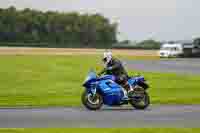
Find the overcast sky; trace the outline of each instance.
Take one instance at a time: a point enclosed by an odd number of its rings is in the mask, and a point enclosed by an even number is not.
[[[151,38],[159,40],[186,40],[191,39],[195,37],[200,36],[200,0],[0,0],[0,8],[6,8],[10,6],[14,6],[18,9],[29,8],[43,10],[43,11],[50,10],[65,11],[63,12],[73,11],[95,13],[100,13],[114,21],[119,22],[119,27],[118,29],[120,33],[118,36],[119,39],[142,40]]]

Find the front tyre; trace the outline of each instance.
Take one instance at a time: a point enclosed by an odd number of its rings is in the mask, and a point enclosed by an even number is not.
[[[144,110],[145,109],[149,106],[150,102],[150,98],[147,92],[144,92],[143,96],[140,100],[136,100],[134,97],[131,101],[130,99],[130,104],[136,109]]]
[[[94,97],[92,94],[88,93],[85,91],[82,93],[81,101],[82,99],[82,103],[87,109],[92,110],[98,110],[102,107],[103,103],[103,99],[101,95],[97,93],[96,94]]]

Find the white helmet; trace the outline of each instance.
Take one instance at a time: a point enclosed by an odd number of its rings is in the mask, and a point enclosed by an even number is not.
[[[109,52],[104,52],[103,59],[104,64],[105,62],[106,67],[112,59],[112,52],[108,51]]]

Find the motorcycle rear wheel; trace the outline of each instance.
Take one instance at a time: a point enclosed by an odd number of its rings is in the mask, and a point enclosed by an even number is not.
[[[133,99],[132,99],[128,102],[136,109],[143,110],[147,108],[150,104],[150,98],[147,92],[144,92],[144,95],[142,99],[143,100],[137,101]],[[141,104],[141,101],[145,103],[143,104]]]
[[[88,109],[91,110],[98,110],[102,107],[103,103],[103,99],[101,95],[97,93],[95,94],[97,95],[93,96],[85,91],[82,93],[82,95],[81,100],[83,105]]]

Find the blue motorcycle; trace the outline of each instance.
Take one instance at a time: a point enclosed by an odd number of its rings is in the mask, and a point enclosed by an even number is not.
[[[121,86],[115,82],[115,77],[112,75],[105,75],[98,77],[94,71],[90,71],[84,82],[83,87],[84,85],[85,89],[82,95],[82,103],[87,109],[92,110],[96,110],[100,109],[102,105],[115,106],[119,106],[130,103],[134,108],[139,109],[144,109],[148,107],[150,103],[150,98],[146,90],[150,87],[149,86],[145,81],[144,77],[140,76],[134,77],[129,77],[128,82],[134,89],[135,90],[130,93],[132,94],[128,94],[128,99],[124,99],[124,94],[125,96],[122,86]]]

